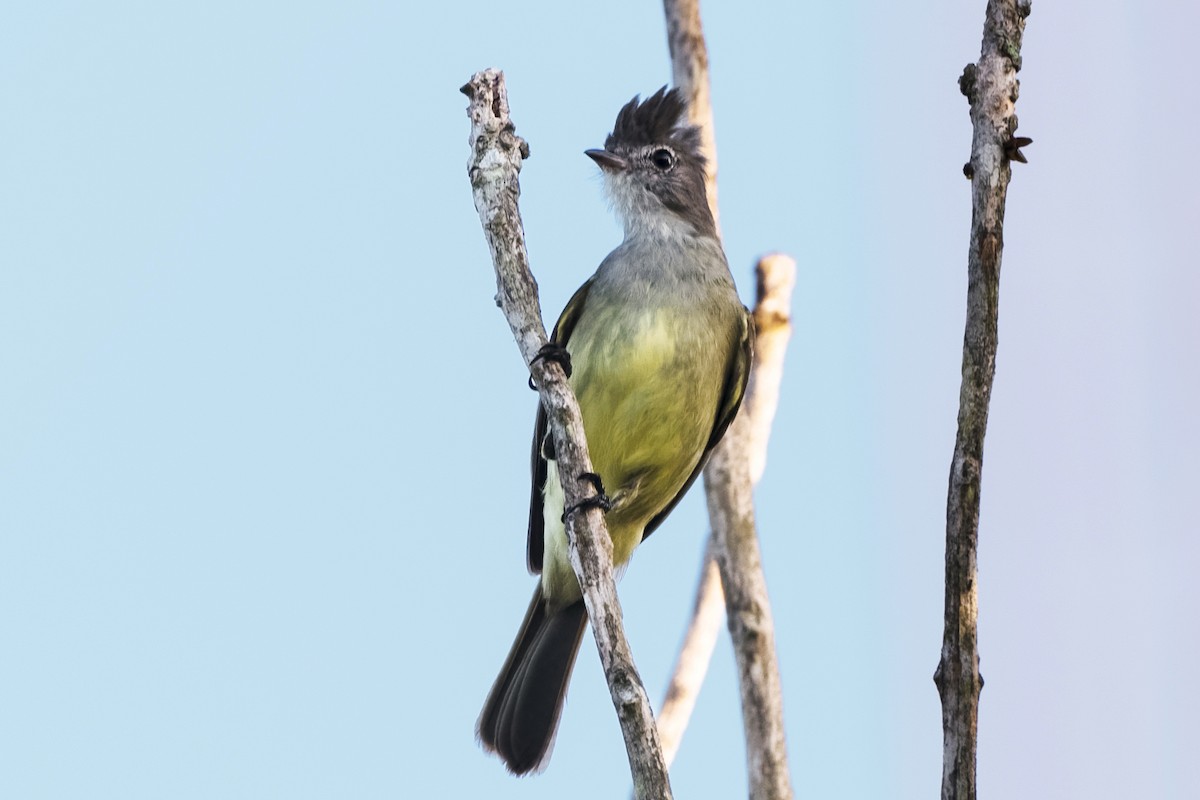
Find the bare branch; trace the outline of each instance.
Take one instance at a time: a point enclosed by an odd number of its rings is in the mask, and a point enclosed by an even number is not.
[[[1021,41],[1030,6],[1028,0],[988,0],[980,61],[966,68],[959,85],[969,100],[973,132],[971,160],[966,171],[972,181],[973,212],[968,261],[968,290],[957,435],[949,479],[945,563],[945,624],[941,658],[934,677],[941,698],[944,735],[942,800],[973,800],[976,796],[976,755],[979,695],[983,684],[979,669],[977,626],[977,551],[982,458],[997,346],[998,298],[1006,193],[1011,174],[1011,162],[1029,140],[1014,140]]]
[[[712,536],[707,540],[690,621],[684,636],[658,717],[659,734],[668,766],[672,764],[682,742],[683,736],[691,717],[708,669],[725,614],[725,601],[719,570],[715,561]]]
[[[699,0],[664,0],[664,10],[666,19],[669,51],[672,63],[674,85],[685,92],[688,102],[690,122],[701,129],[703,151],[707,160],[706,189],[709,204],[719,232],[717,185],[717,156],[708,70],[708,57],[699,10]]]
[[[705,470],[705,491],[713,530],[713,547],[725,593],[729,627],[738,667],[747,750],[749,797],[753,800],[781,800],[792,797],[787,757],[781,683],[775,646],[774,628],[755,524],[750,472],[753,423],[745,406],[728,430]]]
[[[532,361],[547,340],[537,294],[537,285],[529,269],[518,205],[520,163],[530,152],[511,121],[502,73],[494,69],[476,73],[462,91],[470,98],[468,112],[471,122],[471,156],[468,167],[476,205],[491,252],[498,279],[497,302],[507,319],[526,363],[530,365],[554,438],[560,475],[581,475],[592,471],[579,406],[559,364],[544,359]],[[623,627],[612,571],[612,546],[602,514],[597,508],[568,516],[567,525],[571,563],[578,577],[608,683],[625,740],[637,798],[671,798],[671,791],[649,701],[634,665]],[[588,482],[563,480],[567,509],[583,500]]]
[[[755,362],[751,372],[743,409],[750,422],[749,463],[751,482],[757,485],[765,469],[770,432],[779,401],[784,359],[791,334],[791,300],[796,278],[796,263],[789,255],[775,253],[762,257],[756,267],[756,303],[753,315],[756,329]]]
[[[756,331],[755,357],[741,414],[748,419],[751,484],[757,484],[764,471],[771,425],[777,408],[785,353],[790,334],[790,303],[795,281],[795,261],[786,255],[772,254],[762,258],[756,267],[757,299],[754,315]],[[676,755],[705,677],[724,615],[725,600],[711,536],[705,553],[692,613],[658,719],[659,732],[668,766]]]
[[[658,719],[659,731],[668,765],[672,763],[677,753],[708,669],[717,638],[725,600],[714,556],[714,545],[710,538],[706,548],[691,619],[683,641]],[[689,121],[701,129],[701,145],[706,161],[706,195],[719,233],[719,213],[717,195],[717,159],[708,70],[708,59],[697,0],[664,0],[668,44],[673,70],[673,82],[685,95],[688,101]]]
[[[752,798],[792,796],[788,780],[778,662],[774,653],[774,632],[769,629],[764,637],[738,638],[749,631],[750,614],[761,613],[754,622],[769,624],[770,614],[755,529],[748,472],[744,486],[740,485],[744,468],[731,473],[731,451],[738,449],[742,458],[747,457],[750,393],[703,474],[714,538],[707,551],[722,558],[720,578],[730,582],[729,569],[746,569],[756,574],[738,577],[739,589],[725,598],[742,682],[743,709]],[[716,191],[716,141],[708,74],[708,53],[700,17],[700,0],[663,0],[674,83],[688,98],[690,122],[700,127],[703,150],[707,161],[706,190],[714,221],[720,221]],[[706,556],[692,617],[660,717],[660,731],[664,736],[668,764],[676,756],[715,646],[721,586]],[[761,413],[754,415],[760,455],[754,468],[759,476],[766,458],[766,440],[778,401],[779,377],[773,382],[774,397],[766,401],[771,392],[763,392]],[[731,538],[729,529],[722,530],[714,504],[720,506],[726,521],[749,511],[749,529]],[[744,608],[737,603],[753,598],[763,604],[754,609]],[[726,557],[730,546],[749,548],[731,558]],[[745,685],[750,679],[764,681],[757,689]],[[761,702],[776,702],[773,711],[756,704]],[[745,509],[738,509],[739,494],[744,492]],[[783,307],[790,305],[791,283]],[[765,672],[751,672],[754,666]],[[794,282],[794,262],[790,267]]]

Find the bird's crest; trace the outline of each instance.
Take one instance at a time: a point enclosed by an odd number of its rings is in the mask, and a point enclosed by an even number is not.
[[[687,104],[679,88],[669,90],[664,86],[642,102],[637,95],[619,111],[613,131],[606,140],[605,148],[611,151],[615,145],[627,148],[634,148],[658,144],[670,143],[680,149],[686,150],[698,155],[700,151],[700,131],[698,127],[688,124],[686,118]]]

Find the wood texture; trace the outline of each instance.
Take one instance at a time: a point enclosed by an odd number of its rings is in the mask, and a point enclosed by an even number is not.
[[[491,252],[498,282],[497,302],[508,322],[527,365],[547,341],[535,281],[530,271],[518,204],[520,166],[530,152],[511,121],[503,75],[495,69],[476,73],[462,89],[469,99],[468,113],[471,123],[471,155],[467,166],[476,205]],[[625,634],[613,576],[611,543],[601,510],[592,509],[567,516],[571,563],[579,579],[604,671],[625,741],[637,798],[671,798],[671,789],[649,700],[635,667]],[[592,471],[579,406],[559,364],[543,359],[534,363],[530,370],[553,433],[560,475],[579,475]],[[592,493],[590,482],[564,480],[565,506],[569,508]]]
[[[976,761],[979,695],[984,682],[979,671],[977,557],[983,447],[996,360],[999,286],[1006,193],[1011,175],[1011,162],[1023,141],[1014,140],[1021,40],[1030,3],[1011,0],[989,0],[987,7],[980,61],[965,69],[959,85],[969,101],[973,132],[970,162],[965,171],[972,180],[972,220],[968,260],[968,290],[957,435],[949,477],[946,530],[944,634],[941,657],[934,677],[942,703],[943,730],[942,800],[973,800],[976,796]]]

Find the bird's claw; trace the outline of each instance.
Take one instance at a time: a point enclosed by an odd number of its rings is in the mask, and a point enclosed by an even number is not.
[[[530,367],[539,361],[551,361],[559,364],[568,379],[572,374],[572,366],[570,354],[565,346],[556,342],[547,342],[538,352],[530,362]],[[529,388],[537,390],[531,376],[529,382]]]
[[[597,494],[584,499],[565,510],[561,519],[565,523],[567,516],[577,511],[598,508],[606,512],[612,508],[612,501],[605,492],[602,480],[598,474],[589,472],[580,473],[579,480],[589,482]]]

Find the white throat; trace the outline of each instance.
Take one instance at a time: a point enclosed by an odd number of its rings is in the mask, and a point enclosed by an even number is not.
[[[625,173],[605,173],[605,189],[615,213],[623,225],[626,240],[646,237],[658,239],[675,240],[695,237],[697,233],[691,224],[665,207],[659,199]]]

